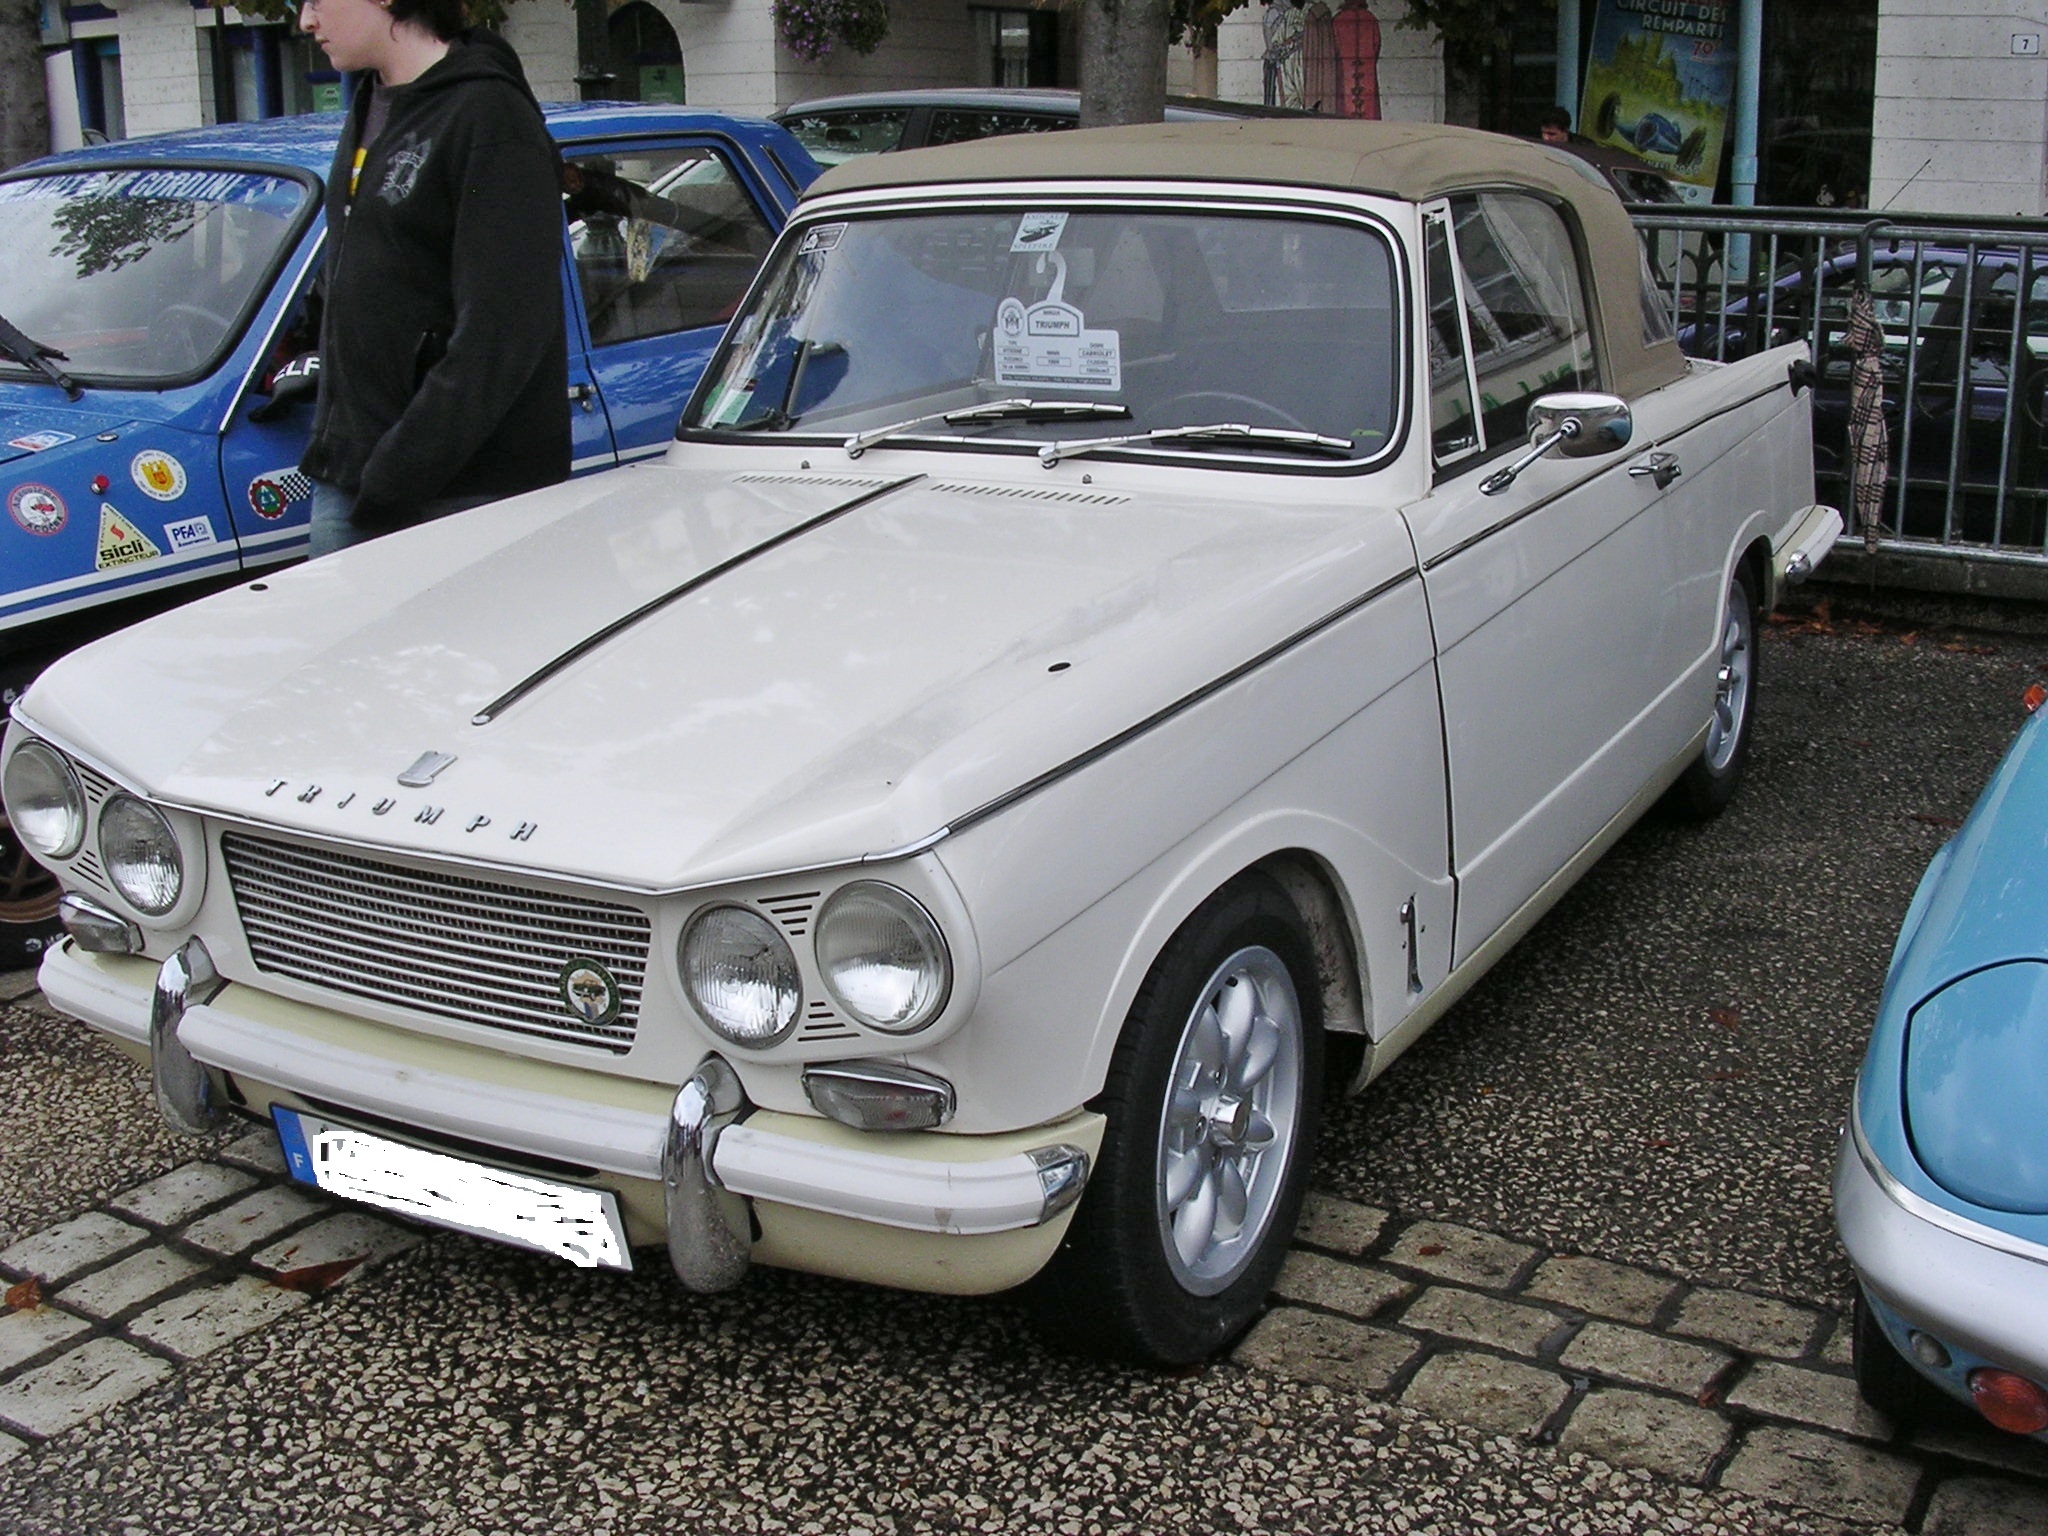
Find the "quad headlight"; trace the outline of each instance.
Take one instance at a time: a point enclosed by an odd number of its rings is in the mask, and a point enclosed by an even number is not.
[[[843,887],[826,902],[817,922],[815,946],[824,984],[837,1004],[860,1023],[889,1033],[909,1033],[931,1024],[944,1008],[951,989],[951,959],[936,923],[915,899],[892,886],[866,880]]]
[[[678,964],[684,988],[694,1008],[716,1032],[736,1045],[758,1049],[778,1043],[794,1028],[800,1011],[802,987],[796,960],[784,936],[769,920],[750,908],[717,904],[695,915],[678,943]]]
[[[28,740],[9,756],[0,783],[11,825],[29,851],[45,859],[65,859],[76,853],[83,841],[86,824],[85,797],[76,773],[65,756],[41,741]]]
[[[99,846],[105,872],[123,897],[146,916],[162,916],[175,908],[183,891],[184,865],[177,839],[167,819],[153,805],[122,792],[109,797],[99,812]]]

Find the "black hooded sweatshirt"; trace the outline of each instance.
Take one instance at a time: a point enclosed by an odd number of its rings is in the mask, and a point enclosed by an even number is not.
[[[354,522],[373,529],[416,521],[422,504],[438,498],[510,495],[564,479],[572,460],[561,273],[563,237],[558,154],[512,47],[493,33],[472,30],[455,39],[447,55],[406,86],[383,88],[390,112],[352,183],[350,173],[371,95],[362,77],[327,182],[321,378],[311,440],[300,465],[306,474],[357,495]]]

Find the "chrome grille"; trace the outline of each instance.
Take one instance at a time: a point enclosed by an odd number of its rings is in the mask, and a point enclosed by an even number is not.
[[[250,953],[260,971],[319,987],[464,1023],[622,1053],[631,1046],[637,1026],[650,942],[650,921],[636,909],[446,873],[421,871],[350,853],[229,833],[221,838],[225,864]],[[559,988],[562,969],[571,958],[596,961],[617,981],[622,1001],[618,1016],[606,1024],[588,1024],[570,1011]]]

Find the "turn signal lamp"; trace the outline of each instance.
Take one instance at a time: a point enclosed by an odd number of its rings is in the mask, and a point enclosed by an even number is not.
[[[1998,1428],[2022,1435],[2036,1434],[2048,1428],[2048,1390],[2022,1376],[1998,1368],[1980,1368],[1970,1373],[1968,1384],[1975,1405],[1986,1420]]]
[[[2029,685],[2022,695],[2022,703],[2029,713],[2037,712],[2044,702],[2048,702],[2048,688],[2039,683],[2034,683]]]

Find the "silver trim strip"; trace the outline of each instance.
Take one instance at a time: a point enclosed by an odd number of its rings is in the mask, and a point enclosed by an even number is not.
[[[751,1265],[751,1216],[743,1200],[725,1192],[712,1172],[719,1135],[749,1106],[737,1077],[723,1059],[715,1055],[706,1058],[677,1092],[671,1109],[662,1158],[666,1235],[671,1267],[685,1288],[700,1294],[730,1290],[744,1279]]]
[[[224,1112],[214,1096],[208,1073],[187,1048],[178,1034],[189,1008],[204,1003],[220,991],[223,985],[200,938],[191,938],[161,966],[153,989],[148,1032],[154,1097],[163,1119],[177,1132],[203,1136],[219,1126]]]
[[[1849,1130],[1858,1158],[1881,1192],[1905,1213],[1962,1239],[2032,1263],[2048,1266],[2048,1248],[1971,1220],[1934,1203],[1906,1188],[1879,1160],[1866,1139],[1860,1120],[1860,1105],[1852,1100]]]

